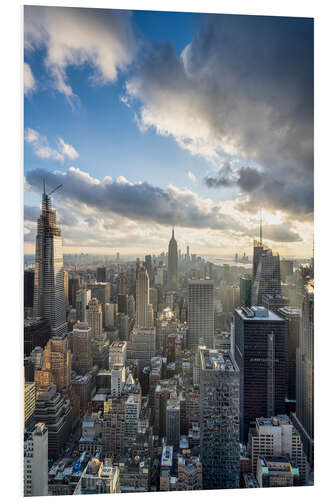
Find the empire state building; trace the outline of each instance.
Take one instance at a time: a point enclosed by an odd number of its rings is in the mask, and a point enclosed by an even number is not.
[[[174,227],[172,230],[172,235],[171,239],[169,243],[168,254],[168,267],[167,282],[169,290],[176,290],[178,286],[178,255],[177,242],[174,236]]]
[[[42,212],[38,219],[37,228],[35,259],[34,295],[33,312],[33,317],[41,317],[50,321],[51,333],[53,336],[58,335],[67,331],[65,298],[64,283],[64,274],[62,240],[60,227],[56,225],[56,211],[52,209],[50,196],[55,190],[46,195],[44,184],[42,203]]]

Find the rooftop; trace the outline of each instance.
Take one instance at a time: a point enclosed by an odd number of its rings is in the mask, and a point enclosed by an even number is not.
[[[239,372],[238,368],[230,353],[226,351],[224,351],[213,349],[202,349],[198,352],[200,352],[202,369],[207,370],[211,370],[229,372]]]
[[[250,308],[245,307],[241,307],[236,309],[237,314],[247,321],[283,321],[285,320],[270,310],[262,306],[253,306]]]

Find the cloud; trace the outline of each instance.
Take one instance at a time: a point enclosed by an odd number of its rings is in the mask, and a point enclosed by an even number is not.
[[[122,176],[113,181],[109,176],[101,181],[77,168],[71,167],[65,172],[46,172],[39,168],[26,173],[27,181],[33,190],[38,191],[42,190],[42,179],[45,178],[47,186],[51,188],[59,184],[64,186],[57,192],[56,199],[61,201],[58,213],[58,222],[70,229],[66,235],[67,241],[71,240],[71,245],[84,245],[88,239],[87,246],[97,245],[98,240],[112,244],[112,237],[104,232],[120,230],[126,236],[130,232],[142,231],[150,234],[149,239],[146,233],[146,242],[151,238],[154,242],[154,235],[160,234],[159,239],[165,238],[165,228],[169,229],[172,224],[182,228],[182,234],[190,233],[194,235],[197,230],[205,229],[205,240],[208,246],[213,247],[222,236],[232,241],[242,238],[249,242],[257,233],[257,223],[249,223],[234,210],[230,210],[229,203],[216,203],[209,199],[205,199],[188,189],[182,190],[170,184],[165,190],[145,182],[132,183]],[[271,241],[298,242],[301,238],[290,222],[284,220],[283,224],[265,225],[265,237]],[[26,209],[26,220],[35,220],[37,209],[31,207]],[[194,238],[198,238],[197,232]]]
[[[82,67],[87,65],[91,70],[90,81],[94,84],[107,84],[115,81],[119,71],[124,70],[133,59],[137,46],[133,32],[130,13],[122,11],[95,9],[29,6],[25,6],[25,48],[27,52],[42,49],[46,49],[45,67],[53,79],[55,88],[62,93],[72,102],[75,95],[68,78],[67,71],[70,66]]]
[[[227,187],[236,183],[241,194],[248,197],[247,202],[255,204],[257,197],[269,206],[284,210],[291,210],[308,218],[313,212],[313,21],[309,19],[214,15],[205,17],[205,21],[179,58],[170,44],[155,44],[137,66],[135,74],[129,78],[126,84],[128,99],[137,100],[140,108],[136,115],[139,126],[144,131],[151,127],[160,135],[171,136],[180,146],[193,154],[200,155],[218,164],[223,156],[260,166],[260,172],[252,168],[239,171],[237,181],[234,165],[229,173],[206,179],[206,184],[216,187]]]
[[[66,156],[72,160],[75,160],[79,155],[75,148],[69,144],[66,144],[62,138],[58,139],[58,149],[51,148],[46,137],[42,136],[35,130],[30,128],[26,128],[24,137],[26,142],[32,146],[34,151],[35,155],[43,159],[50,159],[64,163],[65,157]]]
[[[77,159],[79,156],[78,152],[76,151],[74,147],[69,144],[66,144],[63,139],[59,137],[58,142],[59,140],[59,148],[61,153],[69,158],[73,160]]]
[[[24,94],[28,96],[32,94],[36,89],[36,82],[30,66],[29,64],[25,62],[24,65]]]
[[[188,171],[187,175],[191,182],[195,183],[197,180],[196,176],[190,171]]]

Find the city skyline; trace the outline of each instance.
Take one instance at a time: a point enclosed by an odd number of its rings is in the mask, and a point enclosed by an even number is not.
[[[121,253],[129,255],[166,251],[172,225],[176,228],[178,247],[184,252],[188,243],[192,252],[204,255],[231,255],[235,252],[252,252],[252,239],[258,236],[259,208],[263,211],[263,241],[285,256],[311,257],[313,245],[312,76],[313,68],[312,19],[149,12],[109,11],[95,9],[25,7],[25,254],[33,254],[43,177],[50,190],[63,183],[54,200],[63,234],[65,253]],[[269,58],[262,45],[269,30],[272,41]],[[234,31],[242,33],[235,47]],[[243,72],[234,61],[241,56]],[[222,45],[220,31],[227,40]],[[76,38],[70,35],[75,26]]]

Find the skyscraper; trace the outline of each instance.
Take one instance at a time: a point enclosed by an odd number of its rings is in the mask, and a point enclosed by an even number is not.
[[[202,342],[206,347],[213,348],[214,346],[214,285],[212,280],[208,279],[201,279],[197,280],[189,280],[188,285],[188,348],[194,351]]]
[[[141,328],[148,328],[148,329],[153,327],[153,309],[149,301],[149,276],[146,267],[140,266],[137,271],[136,288],[136,327]]]
[[[102,311],[102,307],[97,298],[92,298],[89,302],[87,308],[87,321],[89,326],[92,330],[92,335],[94,338],[102,336],[102,318],[103,314]]]
[[[263,295],[270,294],[274,296],[277,295],[281,295],[280,261],[279,254],[274,252],[269,248],[260,244],[258,247],[254,241],[253,271],[254,269],[255,274],[253,274],[252,297],[251,301],[253,305],[263,305],[262,299]]]
[[[87,320],[87,306],[89,302],[91,299],[91,290],[89,289],[81,289],[76,292],[76,319],[81,322],[86,322]]]
[[[255,422],[256,417],[268,417],[285,412],[285,400],[287,392],[287,371],[286,326],[284,319],[263,307],[254,306],[250,309],[243,307],[236,309],[234,314],[235,336],[235,358],[241,374],[240,395],[241,441],[247,441],[250,424]]]
[[[97,267],[96,274],[96,278],[97,282],[106,282],[106,269],[103,265],[102,267]]]
[[[43,496],[48,495],[48,431],[46,426],[44,423],[38,422],[32,432],[26,432],[24,436],[24,496]]]
[[[296,414],[293,415],[293,422],[300,433],[303,441],[305,453],[306,453],[310,464],[313,466],[314,454],[314,401],[313,397],[314,381],[314,286],[312,280],[306,287],[302,308],[302,317],[299,335],[299,345],[296,352]]]
[[[49,194],[45,193],[45,183],[44,188],[42,202],[42,212],[38,219],[37,226],[35,261],[34,294],[34,298],[33,313],[34,317],[42,317],[49,320],[52,334],[56,335],[67,331],[65,294],[64,285],[64,272],[61,230],[56,224],[56,211],[52,209],[50,195],[54,190]]]
[[[178,286],[178,257],[177,242],[174,236],[174,227],[172,230],[172,236],[169,243],[168,254],[168,269],[167,282],[169,290],[176,290]]]
[[[250,275],[246,275],[242,277],[240,277],[240,305],[242,306],[251,307],[251,297],[252,279]]]
[[[214,489],[239,488],[240,451],[239,446],[239,416],[240,394],[240,375],[239,370],[231,354],[227,354],[220,351],[208,349],[200,349],[200,453],[202,461],[203,477],[203,489]]]
[[[73,332],[73,352],[72,365],[73,369],[80,375],[84,375],[91,369],[93,365],[92,356],[92,331],[88,324],[84,322],[79,322],[74,325]]]

